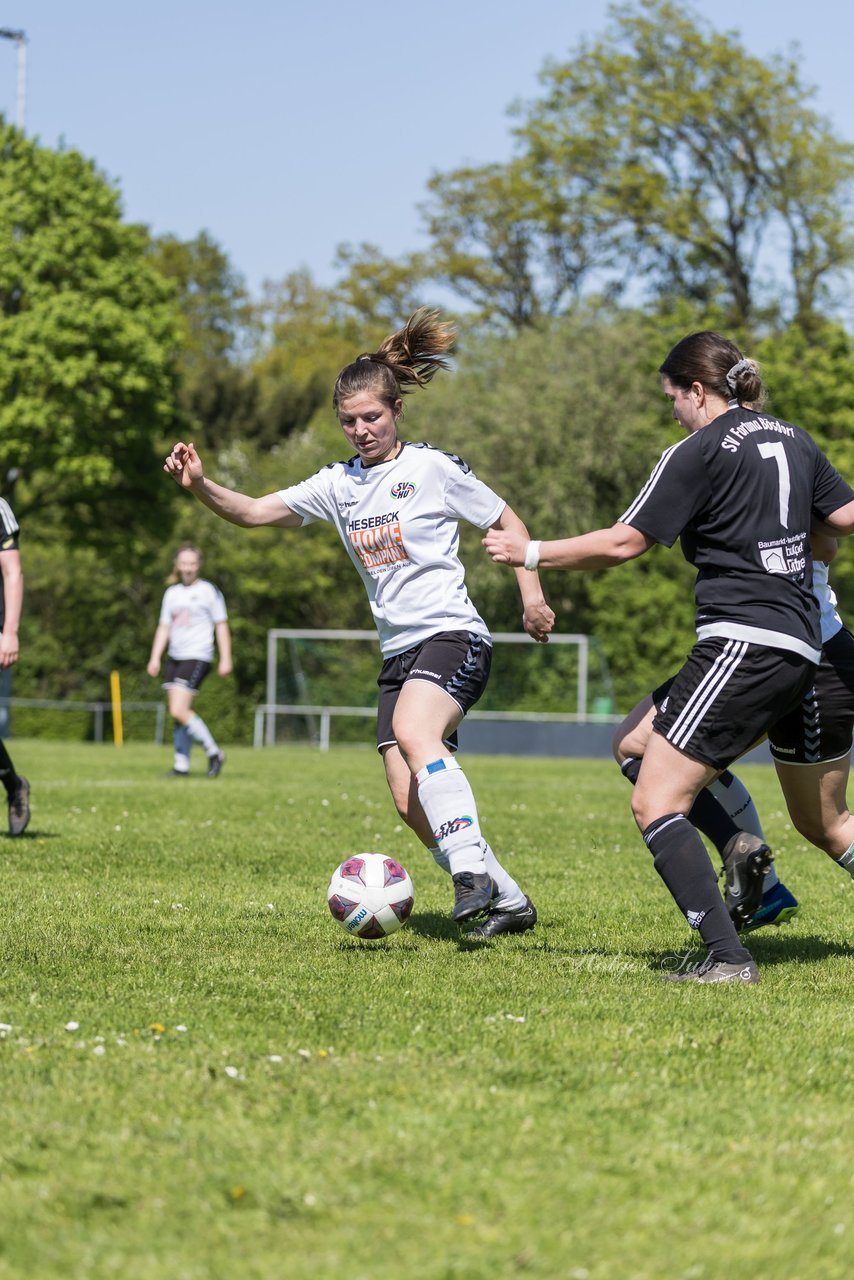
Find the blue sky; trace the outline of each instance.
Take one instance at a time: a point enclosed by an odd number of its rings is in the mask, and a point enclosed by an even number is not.
[[[511,151],[509,104],[537,95],[537,76],[547,58],[563,58],[583,36],[594,37],[605,28],[607,0],[436,0],[428,6],[376,0],[362,6],[349,0],[242,0],[151,0],[133,6],[118,0],[5,0],[0,25],[27,31],[26,128],[46,145],[76,146],[120,186],[127,218],[188,239],[204,228],[222,245],[253,291],[303,265],[322,283],[331,283],[336,245],[370,240],[391,257],[425,246],[417,209],[431,172],[508,158]],[[803,80],[818,90],[814,103],[841,136],[854,141],[850,61],[854,38],[854,12],[832,0],[698,0],[692,7],[721,30],[738,29],[748,50],[761,57],[799,45]],[[0,40],[0,111],[15,118],[16,58],[13,43]]]

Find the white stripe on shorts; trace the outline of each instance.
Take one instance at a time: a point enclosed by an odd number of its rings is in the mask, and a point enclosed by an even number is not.
[[[732,640],[727,642],[723,650],[692,694],[667,735],[667,739],[675,746],[683,749],[717,697],[746,655],[749,647],[745,642]]]

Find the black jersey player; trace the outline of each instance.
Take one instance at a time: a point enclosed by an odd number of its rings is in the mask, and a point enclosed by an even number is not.
[[[812,590],[811,526],[818,521],[839,535],[854,532],[854,493],[805,431],[756,409],[764,396],[759,367],[723,336],[706,330],[680,340],[660,367],[662,387],[688,437],[665,451],[642,490],[614,525],[569,539],[526,543],[511,531],[489,530],[483,544],[496,562],[535,568],[605,569],[640,556],[658,542],[670,546],[680,537],[684,555],[696,568],[697,642],[656,715],[632,797],[633,814],[658,872],[691,926],[698,930],[709,954],[697,970],[665,976],[707,982],[757,982],[759,970],[739,937],[718,890],[714,867],[696,830],[687,818],[699,792],[801,702],[812,685],[821,654],[819,607]],[[762,876],[771,858],[769,852],[748,867],[752,875]]]

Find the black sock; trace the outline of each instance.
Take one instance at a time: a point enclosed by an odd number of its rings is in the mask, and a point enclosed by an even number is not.
[[[740,830],[726,810],[707,788],[702,788],[696,797],[688,816],[692,824],[710,840],[721,855],[726,845],[732,837],[737,836]]]
[[[750,953],[743,947],[720,894],[714,869],[696,830],[683,814],[676,813],[663,816],[650,824],[643,833],[643,838],[653,855],[655,868],[691,926],[698,930],[713,960],[729,963],[743,963],[751,959]]]
[[[728,841],[740,831],[726,810],[707,788],[703,788],[698,794],[687,816],[689,821],[710,840],[721,855]],[[621,771],[634,786],[641,768],[641,760],[630,756],[621,766]],[[721,775],[722,780],[729,776],[725,773]]]
[[[2,739],[0,739],[0,780],[5,788],[10,801],[13,796],[17,777],[14,767]]]

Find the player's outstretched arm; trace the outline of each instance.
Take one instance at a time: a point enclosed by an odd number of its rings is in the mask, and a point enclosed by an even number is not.
[[[546,601],[537,572],[520,567],[515,570],[523,606],[523,628],[538,643],[547,643],[549,634],[554,628],[555,614]],[[505,533],[527,545],[529,538],[527,528],[512,508],[506,505],[491,530]]]
[[[302,518],[283,503],[275,493],[256,498],[225,488],[205,476],[201,460],[192,443],[177,442],[164,462],[164,471],[171,476],[180,487],[192,493],[206,506],[221,518],[242,527],[272,526],[295,529],[302,524]]]
[[[634,527],[618,522],[609,528],[597,530],[572,538],[534,543],[527,541],[516,531],[489,530],[482,541],[487,552],[495,562],[518,567],[527,563],[540,568],[563,568],[579,570],[592,570],[610,568],[642,555],[655,544],[655,540]]]
[[[814,531],[825,534],[830,537],[849,536],[854,530],[854,500],[830,514],[824,523],[816,521],[813,526]]]

